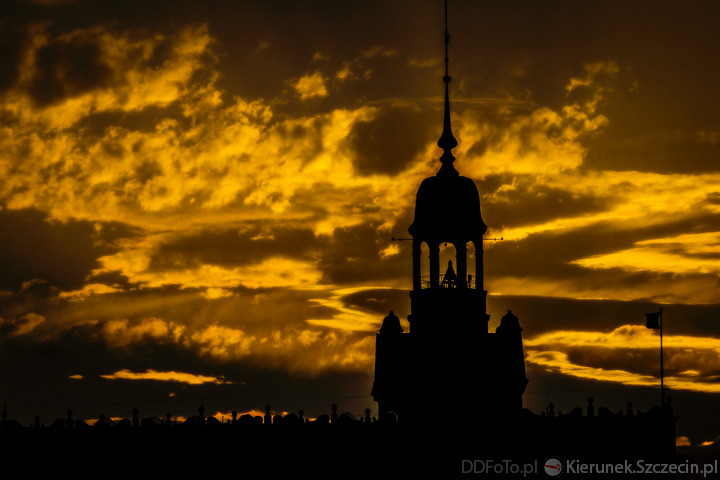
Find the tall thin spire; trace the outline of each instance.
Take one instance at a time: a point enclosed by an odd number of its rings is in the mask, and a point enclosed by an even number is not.
[[[440,138],[436,144],[444,151],[440,159],[442,166],[438,174],[442,173],[457,174],[457,172],[452,165],[455,158],[450,151],[457,146],[457,141],[452,133],[450,113],[449,90],[449,84],[451,80],[448,71],[448,52],[449,36],[447,28],[447,0],[445,0],[445,74],[443,78],[445,85],[444,115],[443,126],[443,130]]]

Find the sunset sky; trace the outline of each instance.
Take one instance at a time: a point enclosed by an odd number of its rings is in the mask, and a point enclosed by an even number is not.
[[[390,309],[408,326],[411,256],[408,233],[419,183],[439,169],[443,83],[443,6],[441,0],[383,1],[7,0],[0,7],[0,397],[10,416],[28,424],[37,413],[47,425],[71,407],[78,418],[127,417],[137,405],[142,416],[193,416],[202,398],[208,415],[264,409],[320,415],[333,403],[357,415],[378,409],[371,397],[375,333]],[[524,335],[528,386],[524,404],[539,414],[549,402],[566,412],[594,397],[596,407],[648,409],[659,402],[659,335],[645,327],[645,314],[663,308],[666,383],[679,418],[677,435],[693,445],[714,442],[720,433],[720,199],[720,3],[712,1],[586,1],[449,0],[451,98],[457,170],[476,181],[488,230],[484,259],[491,331],[509,308],[519,317]]]

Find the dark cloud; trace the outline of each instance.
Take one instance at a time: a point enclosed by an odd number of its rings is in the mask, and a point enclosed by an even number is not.
[[[500,319],[509,309],[518,317],[523,331],[524,338],[533,338],[544,333],[560,330],[609,332],[624,325],[645,325],[645,313],[658,311],[658,304],[651,301],[586,300],[565,298],[552,298],[506,295],[495,295],[491,293],[488,297],[488,311],[491,315],[491,324],[499,324]],[[717,337],[720,333],[720,327],[715,320],[720,316],[720,304],[693,305],[675,304],[663,304],[664,330],[668,335],[688,335],[702,337]]]
[[[407,256],[400,254],[383,258],[381,252],[392,245],[391,234],[379,232],[373,225],[359,225],[355,226],[336,229],[331,239],[325,244],[317,265],[329,282],[334,284],[345,285],[353,283],[363,283],[371,281],[379,281],[398,278],[406,274],[411,265]]]
[[[41,47],[36,53],[33,75],[29,80],[28,90],[34,101],[41,107],[108,85],[113,76],[112,70],[103,59],[103,53],[97,39],[94,35],[77,34],[60,38],[49,44]]]
[[[357,105],[361,102],[400,97],[412,92],[429,92],[426,80],[407,71],[407,62],[419,51],[423,52],[439,47],[423,26],[433,11],[431,3],[417,2],[410,10],[402,3],[373,2],[304,2],[296,4],[284,2],[271,2],[262,8],[249,4],[227,4],[221,19],[218,10],[212,14],[218,40],[224,45],[233,45],[228,50],[231,60],[227,66],[226,75],[221,81],[231,92],[242,92],[242,96],[270,98],[287,88],[286,79],[297,78],[308,73],[308,63],[318,51],[326,61],[315,65],[329,81],[330,98],[336,103]],[[380,56],[369,58],[361,54],[379,47],[396,48],[398,56],[392,58]],[[355,75],[346,81],[334,80],[336,73],[342,70],[348,64]],[[241,30],[237,29],[237,18],[252,18]],[[297,104],[277,105],[283,111],[299,108]],[[438,38],[442,39],[442,32],[438,31]]]
[[[72,220],[66,222],[52,221],[42,212],[32,209],[25,210],[4,210],[0,212],[0,229],[3,233],[0,237],[0,262],[3,266],[3,274],[0,278],[0,288],[16,290],[25,282],[40,280],[61,289],[76,289],[81,287],[90,272],[99,267],[98,258],[116,251],[113,242],[120,238],[135,235],[134,230],[122,224],[106,224]]]
[[[564,349],[571,363],[606,370],[621,370],[652,377],[656,375],[658,370],[658,353],[655,349],[617,348],[608,348],[584,346]],[[690,354],[684,348],[673,348],[666,345],[664,349],[664,354],[668,360],[663,372],[667,377],[682,376],[684,372],[691,370],[700,372],[694,380],[710,383],[715,383],[719,371],[717,358],[713,357],[708,358],[707,352],[699,350]]]
[[[585,164],[590,169],[608,169],[620,171],[630,169],[635,171],[652,172],[667,174],[698,174],[716,172],[717,159],[720,154],[720,140],[703,141],[703,132],[688,130],[654,130],[650,133],[646,131],[636,132],[635,136],[628,135],[627,130],[622,131],[623,125],[616,125],[608,132],[609,138],[592,143]]]
[[[717,215],[698,212],[697,216],[691,216],[678,219],[668,218],[667,222],[633,228],[626,225],[607,221],[595,223],[582,228],[533,234],[519,240],[508,238],[494,243],[485,255],[486,278],[498,277],[508,274],[522,277],[547,274],[552,278],[597,284],[610,281],[630,285],[642,284],[652,278],[667,280],[671,274],[658,274],[646,271],[591,270],[569,263],[579,259],[629,249],[638,242],[677,235],[683,233],[715,231],[719,220]],[[519,209],[533,209],[524,204]],[[712,275],[704,275],[709,279],[713,279]]]
[[[18,25],[12,26],[8,24],[8,20],[0,21],[0,26],[2,33],[0,33],[0,56],[3,60],[0,66],[0,93],[2,93],[14,85],[18,78],[20,73],[19,65],[21,56],[22,44],[21,36],[18,32]]]
[[[557,219],[605,211],[613,202],[612,198],[598,196],[591,193],[580,195],[571,193],[564,189],[548,187],[536,184],[530,176],[519,175],[512,178],[506,185],[512,185],[513,189],[497,192],[497,188],[503,185],[498,182],[491,182],[497,185],[495,191],[481,190],[484,198],[482,202],[483,216],[486,223],[496,229],[525,225],[532,225]],[[484,186],[489,186],[487,180]]]
[[[28,322],[28,315],[45,315],[52,311],[57,307],[52,300],[57,294],[58,290],[47,282],[39,280],[26,281],[20,288],[19,291],[7,293],[0,298],[0,318],[5,319],[7,323],[4,326],[5,333],[11,333],[16,330],[19,324]]]
[[[212,229],[185,235],[181,235],[161,245],[151,258],[150,269],[157,271],[190,268],[205,264],[231,266],[255,264],[273,256],[281,256],[296,259],[311,259],[317,248],[317,240],[311,228],[264,224],[250,224],[230,229]]]
[[[177,118],[181,126],[190,121],[182,115],[182,106],[179,101],[168,105],[159,106],[151,105],[146,106],[140,111],[118,111],[114,110],[99,112],[92,112],[78,121],[77,125],[82,135],[79,139],[79,148],[86,148],[93,145],[95,141],[104,137],[108,129],[114,129],[118,131],[124,131],[151,132],[155,130],[162,119],[169,117]],[[133,146],[139,151],[143,146],[141,141]]]
[[[343,303],[350,307],[359,307],[363,309],[377,314],[378,318],[378,325],[380,325],[382,318],[387,315],[389,311],[394,311],[399,318],[404,319],[410,312],[410,307],[409,292],[405,290],[391,289],[368,289],[341,296]]]
[[[437,111],[421,110],[414,107],[393,106],[389,107],[382,106],[373,119],[366,121],[359,121],[354,124],[348,138],[349,143],[356,155],[355,166],[359,174],[363,175],[382,174],[397,174],[407,167],[415,158],[419,154],[424,151],[440,123],[440,117]]]

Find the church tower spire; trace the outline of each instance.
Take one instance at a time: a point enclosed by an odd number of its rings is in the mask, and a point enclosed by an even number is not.
[[[449,75],[448,64],[449,60],[448,53],[449,36],[447,28],[447,0],[445,2],[445,59],[445,74],[443,78],[445,85],[444,111],[443,122],[443,130],[440,138],[436,144],[444,151],[440,159],[442,166],[438,174],[444,174],[459,175],[452,164],[455,158],[450,151],[456,147],[458,143],[452,132],[451,123],[449,93],[449,85],[451,78]]]

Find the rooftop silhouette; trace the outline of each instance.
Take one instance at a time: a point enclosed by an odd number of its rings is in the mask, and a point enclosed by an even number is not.
[[[628,401],[626,411],[595,405],[593,398],[588,398],[586,406],[578,406],[566,413],[555,411],[552,402],[539,415],[524,409],[518,416],[507,412],[479,412],[460,404],[462,414],[427,412],[419,422],[403,423],[395,416],[374,417],[368,407],[361,416],[342,411],[337,404],[330,405],[327,412],[309,420],[301,409],[296,413],[276,414],[268,404],[263,415],[237,414],[222,420],[206,416],[204,404],[200,404],[196,414],[178,422],[170,412],[164,417],[142,417],[136,407],[129,418],[112,419],[100,414],[94,422],[77,419],[71,409],[47,426],[36,417],[34,423],[26,426],[9,418],[9,412],[4,407],[0,424],[0,444],[7,459],[30,459],[39,454],[54,468],[53,461],[108,467],[108,456],[125,459],[112,464],[119,471],[141,467],[164,472],[178,471],[184,473],[209,470],[212,458],[230,457],[242,472],[262,468],[274,473],[323,472],[341,474],[349,471],[374,476],[381,472],[409,473],[434,472],[447,477],[460,472],[461,461],[482,458],[509,459],[518,462],[537,462],[552,456],[592,460],[668,460],[674,458],[674,421],[672,400],[669,396],[666,409],[654,406],[644,411],[634,410]],[[209,459],[205,462],[184,462],[187,458]]]

